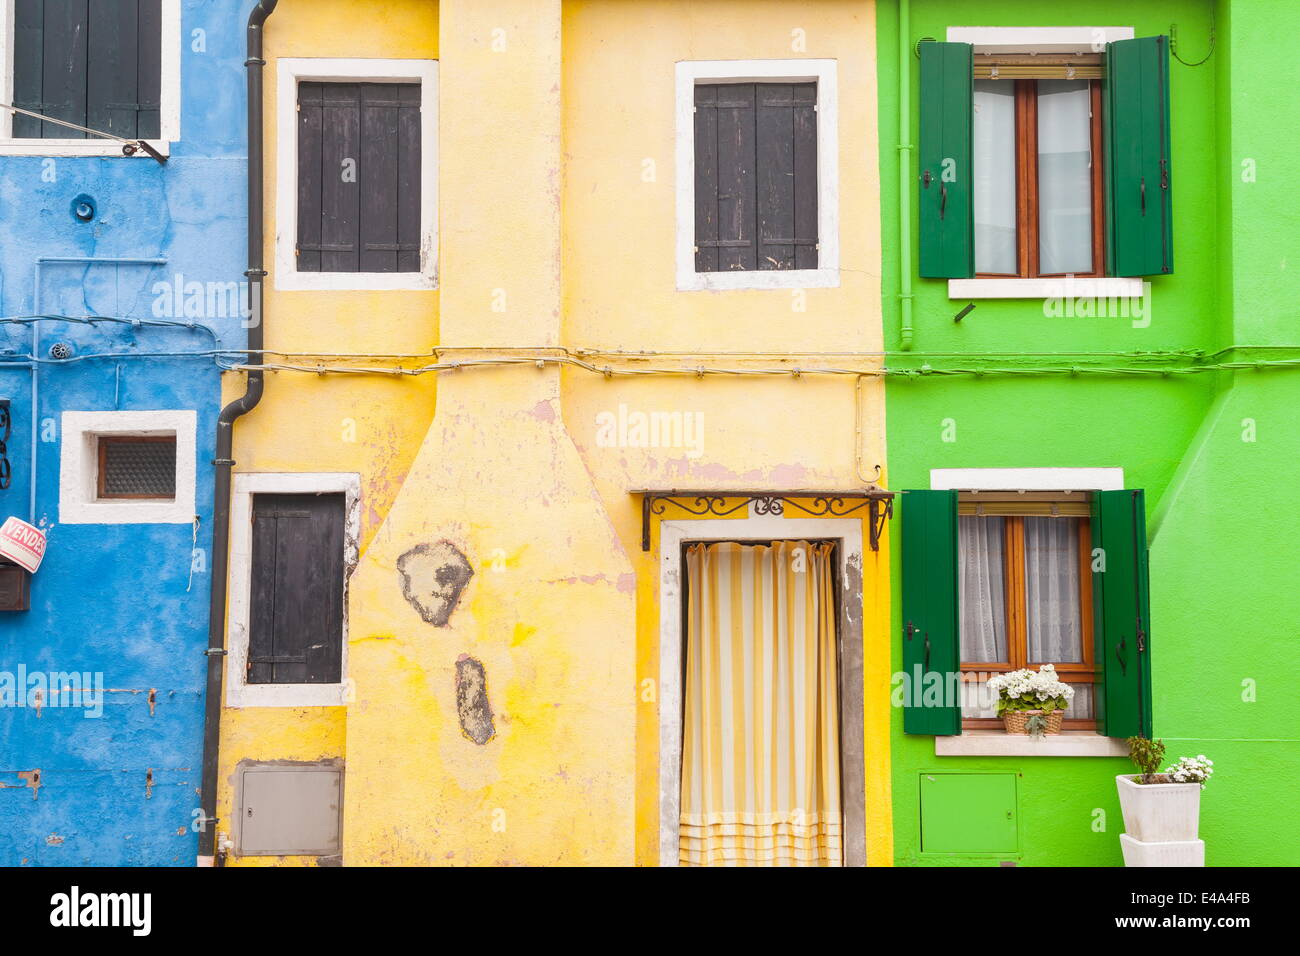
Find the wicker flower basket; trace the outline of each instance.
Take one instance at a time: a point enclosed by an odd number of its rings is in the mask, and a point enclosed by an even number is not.
[[[1028,735],[1027,722],[1029,717],[1043,714],[1042,710],[1030,710],[1026,711],[1006,711],[1002,716],[1006,733],[1018,735]],[[1050,735],[1055,735],[1061,732],[1064,710],[1057,709],[1046,715],[1047,726],[1043,733]]]

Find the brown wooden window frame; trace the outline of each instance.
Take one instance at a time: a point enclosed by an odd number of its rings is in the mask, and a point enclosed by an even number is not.
[[[1017,271],[1013,273],[976,272],[976,278],[1040,278],[1065,277],[1066,273],[1039,273],[1040,236],[1039,232],[1038,107],[1037,79],[1000,80],[1015,85],[1015,127]],[[1089,79],[1090,109],[1092,240],[1092,271],[1085,273],[1072,273],[1075,277],[1086,278],[1104,277],[1106,273],[1105,246],[1103,154],[1102,137],[1102,95],[1100,79]]]
[[[1030,500],[1047,505],[1046,509],[1026,507],[1017,515],[1015,506],[1000,507],[991,515],[1004,518],[1004,570],[1007,646],[1010,660],[1001,662],[962,662],[960,666],[964,682],[980,683],[979,675],[992,675],[1052,663],[1064,683],[1095,686],[1093,600],[1091,572],[1092,558],[1092,542],[1089,514],[1071,511],[1062,516],[1079,520],[1079,582],[1081,633],[1081,662],[1029,661],[1027,626],[1027,589],[1025,571],[1024,518],[1049,516],[1053,503],[1078,502],[1084,497],[1076,493],[1069,496],[1033,495]],[[962,729],[1002,729],[1001,718],[973,718],[962,716]],[[1068,709],[1062,727],[1066,730],[1097,730],[1096,718],[1071,718]],[[981,500],[988,500],[991,496],[982,494],[959,496],[959,516],[970,516]],[[1093,709],[1094,716],[1098,705],[1094,690]]]
[[[127,500],[156,501],[160,502],[176,500],[175,490],[171,496],[109,492],[106,487],[107,471],[107,450],[109,445],[117,444],[168,443],[174,447],[174,460],[178,452],[176,434],[166,435],[96,435],[96,500],[104,501]],[[172,484],[175,489],[175,471]]]

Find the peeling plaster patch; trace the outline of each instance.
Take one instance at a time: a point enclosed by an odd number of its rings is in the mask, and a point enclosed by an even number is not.
[[[548,422],[554,422],[556,418],[554,406],[549,400],[545,400],[537,402],[531,413],[533,417],[541,421]]]
[[[27,787],[33,790],[33,800],[37,799],[41,785],[41,773],[40,769],[34,769],[30,771],[21,771],[16,775],[21,779],[27,782]]]
[[[456,661],[456,698],[459,721],[463,734],[480,746],[486,744],[496,734],[487,693],[485,668],[480,661],[463,654]]]
[[[46,844],[50,846],[59,846],[63,844],[65,839],[63,836],[56,833],[50,833],[45,840]]]
[[[424,621],[438,627],[446,626],[462,592],[473,574],[473,570],[464,554],[449,541],[441,540],[433,544],[420,544],[406,552],[398,559],[397,568],[401,578],[403,595]]]
[[[634,593],[636,589],[636,576],[632,573],[624,573],[619,575],[617,582],[617,590],[622,593]]]

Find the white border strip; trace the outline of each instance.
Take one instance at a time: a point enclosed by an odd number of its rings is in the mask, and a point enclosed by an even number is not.
[[[932,490],[1065,491],[1087,491],[1122,490],[1124,486],[1123,469],[1119,467],[1091,467],[1087,468],[979,468],[931,469],[930,484]]]
[[[675,158],[676,190],[676,233],[675,238],[676,288],[680,291],[838,287],[839,283],[839,163],[837,65],[834,59],[775,59],[763,60],[680,61],[676,65],[675,94],[676,127]],[[698,81],[767,82],[775,80],[817,83],[818,210],[818,269],[805,269],[699,273],[695,272],[694,131],[694,88]]]
[[[976,53],[1102,53],[1107,42],[1134,38],[1134,29],[1129,27],[971,27],[949,26],[945,38],[950,42],[961,42],[973,44]]]
[[[274,288],[287,291],[393,290],[425,290],[437,287],[438,133],[438,61],[429,59],[401,59],[281,58],[277,61],[275,253]],[[297,88],[300,81],[325,82],[419,82],[421,86],[421,152],[420,271],[400,273],[356,273],[298,272],[295,254],[297,219]]]
[[[171,143],[179,141],[181,136],[181,49],[182,23],[181,0],[162,0],[161,21],[160,139],[148,141],[163,156],[169,155]],[[16,156],[95,157],[125,158],[120,142],[104,140],[12,138],[13,113],[3,109],[0,113],[0,155]],[[0,0],[0,102],[11,103],[13,95],[14,3],[10,0]],[[152,158],[140,151],[133,158]]]
[[[226,706],[234,708],[255,706],[278,707],[339,706],[346,703],[350,684],[348,676],[348,580],[357,563],[360,531],[360,475],[353,473],[240,473],[235,475],[230,522],[230,584],[227,635]],[[346,495],[342,655],[341,682],[333,684],[251,684],[247,682],[248,639],[251,597],[252,551],[252,499],[254,494],[305,494],[342,492]]]
[[[948,299],[1072,299],[1085,298],[1108,299],[1133,299],[1142,297],[1144,280],[1140,277],[1071,277],[1042,278],[976,278],[948,280]]]

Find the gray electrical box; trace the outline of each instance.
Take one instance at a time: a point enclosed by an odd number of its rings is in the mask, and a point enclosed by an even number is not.
[[[343,767],[333,763],[311,764],[280,764],[244,764],[239,771],[235,834],[236,853],[241,856],[332,856],[341,853],[341,827]]]

